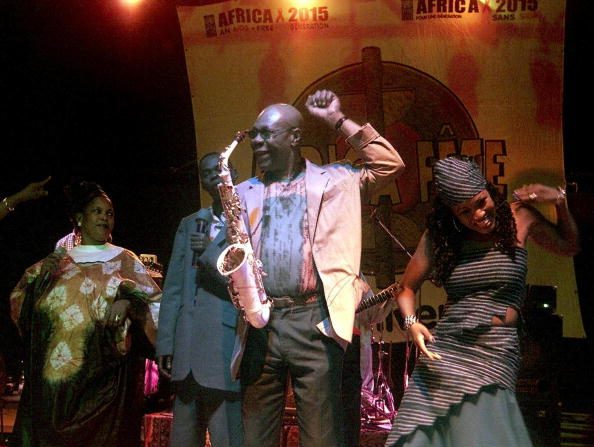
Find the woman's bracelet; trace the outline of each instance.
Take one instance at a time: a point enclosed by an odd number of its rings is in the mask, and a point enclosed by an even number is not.
[[[2,203],[6,208],[9,212],[11,212],[15,210],[14,206],[9,205],[8,198],[9,197],[5,197],[2,201]]]
[[[337,131],[339,131],[343,124],[348,118],[345,116],[344,116],[338,120],[335,125],[336,132]]]
[[[406,315],[404,319],[404,329],[408,331],[408,330],[411,326],[419,321],[416,315]]]
[[[561,186],[557,186],[557,196],[556,200],[555,205],[558,206],[564,203],[565,203],[567,196],[566,189]]]

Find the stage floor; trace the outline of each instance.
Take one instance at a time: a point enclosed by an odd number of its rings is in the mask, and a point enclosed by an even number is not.
[[[562,411],[561,416],[560,440],[554,443],[545,442],[542,446],[573,447],[589,447],[594,446],[594,413],[588,412]],[[140,443],[140,447],[168,447],[169,434],[172,418],[171,412],[150,413],[144,416],[143,436]],[[11,432],[18,402],[17,396],[10,396],[4,407],[0,409],[0,414],[3,424],[0,436],[0,447],[6,446],[7,435]],[[361,446],[370,447],[384,447],[389,427],[372,429],[368,428],[363,429]],[[279,446],[286,447],[298,447],[298,428],[293,424],[285,424],[283,432],[283,439],[279,440]]]
[[[562,412],[561,417],[560,439],[535,439],[535,447],[589,447],[594,446],[594,413]],[[142,447],[168,447],[169,434],[172,418],[172,414],[168,412],[147,414],[144,419],[144,437],[141,444]],[[382,427],[364,428],[361,434],[361,447],[384,447],[389,430],[389,426]],[[299,447],[299,435],[297,426],[293,423],[284,424],[282,435],[279,441],[279,447]],[[207,447],[211,444],[207,442]]]
[[[172,413],[168,412],[145,414],[143,431],[144,437],[144,447],[168,447],[169,434],[172,420]],[[362,429],[360,447],[384,447],[387,436],[389,432],[389,426],[382,426],[374,427],[366,426]],[[284,423],[279,446],[282,447],[299,447],[299,433],[298,428],[292,421]],[[211,446],[207,440],[207,447]]]

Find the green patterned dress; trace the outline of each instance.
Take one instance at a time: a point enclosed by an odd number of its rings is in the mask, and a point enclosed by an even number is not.
[[[143,398],[144,356],[150,355],[156,331],[155,318],[151,312],[160,299],[160,290],[147,272],[139,258],[128,250],[109,244],[102,246],[77,246],[61,260],[57,274],[52,279],[40,277],[41,261],[28,268],[11,295],[11,313],[23,338],[24,348],[25,383],[20,403],[11,445],[41,447],[100,446],[135,447],[139,445]],[[105,326],[105,316],[112,303],[119,298],[118,287],[123,280],[134,281],[134,290],[123,297],[130,300],[129,316],[121,327],[115,328]]]

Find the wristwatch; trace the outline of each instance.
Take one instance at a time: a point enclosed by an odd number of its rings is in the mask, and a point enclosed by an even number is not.
[[[406,315],[404,319],[404,329],[407,330],[414,324],[418,322],[419,321],[416,315]]]

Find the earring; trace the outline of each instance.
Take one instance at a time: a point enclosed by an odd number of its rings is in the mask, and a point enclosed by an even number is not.
[[[453,225],[456,231],[459,233],[461,232],[461,230],[458,226],[457,223],[456,218],[452,216],[452,219]]]
[[[78,222],[77,220],[77,226],[80,227],[81,227],[82,223],[83,222],[79,220]]]

